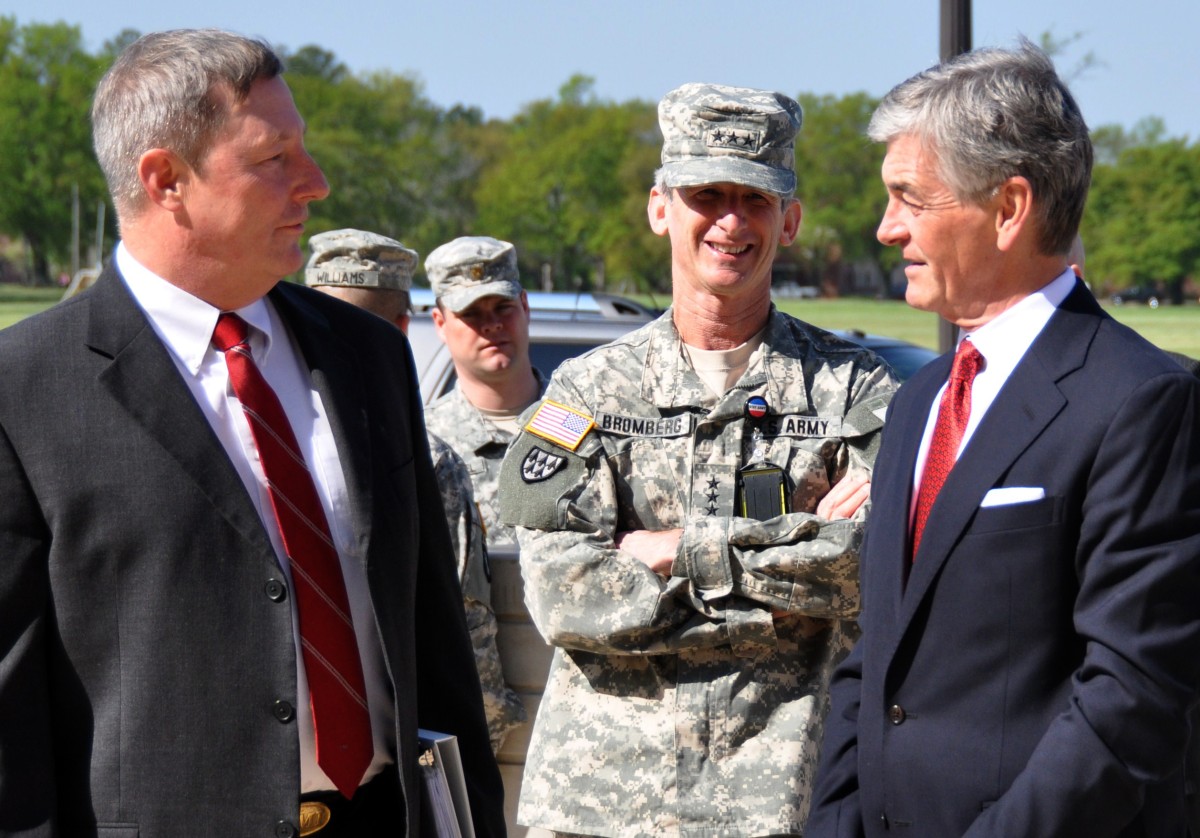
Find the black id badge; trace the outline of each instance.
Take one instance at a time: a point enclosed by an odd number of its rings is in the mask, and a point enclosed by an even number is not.
[[[765,521],[788,512],[789,508],[786,476],[782,468],[770,462],[754,462],[740,469],[738,473],[739,512],[742,517]]]
[[[742,517],[766,521],[790,511],[787,475],[781,467],[765,460],[766,445],[760,428],[755,427],[752,434],[752,453],[749,463],[738,471],[738,512]],[[752,397],[747,403],[746,411],[748,419],[757,420],[766,414],[766,402],[759,397]]]

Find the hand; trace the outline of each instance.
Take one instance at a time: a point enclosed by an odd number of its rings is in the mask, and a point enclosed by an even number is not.
[[[870,484],[867,473],[860,472],[849,472],[831,488],[827,494],[818,504],[817,515],[828,520],[851,518],[869,498]]]
[[[674,559],[676,555],[682,534],[682,528],[669,530],[657,531],[642,530],[618,532],[615,538],[616,545],[619,549],[632,555],[648,567],[655,573],[665,578],[670,576]]]

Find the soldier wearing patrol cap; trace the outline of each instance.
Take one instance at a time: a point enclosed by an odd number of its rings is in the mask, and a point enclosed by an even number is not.
[[[486,565],[482,523],[465,463],[447,443],[432,433],[427,434],[436,475],[449,526],[462,591],[465,613],[482,689],[492,751],[498,751],[506,735],[527,718],[522,702],[504,679],[496,643],[497,623],[491,604],[491,587]],[[370,231],[343,229],[313,235],[309,243],[311,254],[305,273],[306,284],[382,317],[407,333],[411,307],[409,292],[418,254],[396,240]]]
[[[802,212],[795,199],[794,140],[803,119],[798,103],[777,92],[689,83],[666,95],[659,107],[663,164],[648,198],[649,223],[671,246],[673,304],[661,319],[559,367],[542,401],[522,417],[523,430],[508,454],[501,476],[502,519],[517,526],[527,602],[536,625],[556,652],[530,746],[518,820],[557,832],[592,835],[758,836],[802,833],[818,754],[830,669],[850,648],[858,605],[857,566],[868,486],[884,410],[897,384],[886,364],[862,348],[775,311],[770,298],[771,270],[777,247],[793,241]]]
[[[529,310],[526,294],[520,282],[515,248],[511,243],[484,236],[468,236],[455,239],[433,250],[424,265],[438,305],[431,315],[439,335],[448,348],[455,365],[457,379],[456,388],[426,408],[426,427],[447,441],[466,462],[483,519],[488,546],[511,545],[516,540],[513,531],[499,522],[497,492],[500,467],[506,449],[519,430],[517,419],[523,411],[540,397],[546,383],[531,364],[528,349]]]
[[[411,306],[409,292],[418,254],[394,239],[376,233],[346,228],[313,235],[309,242],[311,254],[305,273],[306,284],[387,319],[403,331],[407,329]]]

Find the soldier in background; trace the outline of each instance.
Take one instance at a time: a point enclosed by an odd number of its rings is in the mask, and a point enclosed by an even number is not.
[[[500,483],[502,520],[517,527],[529,612],[555,653],[528,757],[518,817],[520,823],[577,835],[759,836],[802,833],[818,755],[831,668],[850,648],[858,605],[857,558],[882,415],[897,383],[887,365],[868,351],[774,310],[769,291],[776,248],[794,241],[802,211],[795,199],[794,139],[803,118],[798,103],[780,93],[691,83],[668,94],[658,108],[665,144],[647,210],[652,231],[671,240],[673,305],[658,321],[562,365],[505,459]]]
[[[453,544],[466,615],[482,689],[492,751],[498,751],[507,733],[526,719],[526,713],[520,699],[504,680],[496,643],[497,623],[492,607],[482,525],[465,463],[443,440],[429,432],[430,449]],[[395,240],[372,232],[344,229],[314,235],[309,242],[312,253],[305,274],[306,284],[380,316],[406,333],[412,308],[409,293],[418,254]]]
[[[518,416],[541,396],[546,383],[533,367],[529,355],[529,305],[520,281],[513,244],[488,237],[460,237],[433,250],[424,265],[438,304],[431,314],[438,333],[452,355],[457,377],[456,388],[426,408],[426,427],[451,445],[467,465],[490,548],[515,542],[513,530],[499,523],[497,489],[501,461],[508,446],[519,430]]]

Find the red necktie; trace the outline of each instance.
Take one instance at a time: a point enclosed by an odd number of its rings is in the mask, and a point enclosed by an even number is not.
[[[235,314],[222,313],[214,330],[213,345],[225,354],[231,384],[245,414],[265,473],[270,500],[290,564],[299,622],[302,651],[309,686],[316,741],[316,762],[346,798],[352,798],[374,754],[362,667],[340,563],[315,486],[281,403],[251,358],[247,324]]]
[[[915,562],[924,528],[935,500],[955,462],[970,414],[972,383],[983,363],[983,357],[968,339],[960,341],[953,363],[948,384],[943,394],[921,481],[912,531],[912,555]]]

